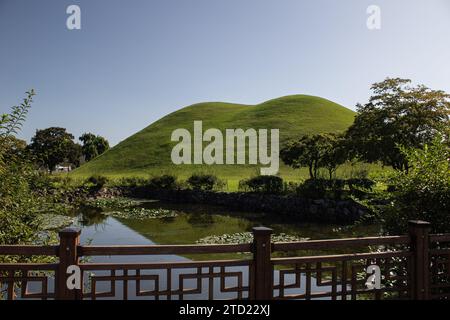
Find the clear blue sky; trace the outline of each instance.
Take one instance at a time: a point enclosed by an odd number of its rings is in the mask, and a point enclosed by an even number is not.
[[[390,76],[406,77],[434,88],[450,92],[450,1],[446,0],[369,0],[310,1],[292,0],[88,0],[79,1],[73,0],[0,0],[0,113],[6,112],[11,105],[17,104],[29,88],[35,88],[38,94],[21,137],[29,139],[36,130],[52,126],[63,126],[77,137],[87,131],[103,135],[115,144],[167,114],[189,104],[205,101],[223,101],[253,104],[284,95],[300,93],[322,96],[354,109],[357,102],[365,102],[369,95],[370,84]],[[69,31],[66,27],[66,7],[74,3],[81,7],[82,30]],[[366,9],[371,3],[381,6],[382,30],[371,31],[366,28]]]

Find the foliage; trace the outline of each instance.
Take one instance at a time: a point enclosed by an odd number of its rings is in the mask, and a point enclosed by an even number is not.
[[[395,169],[407,171],[410,166],[404,153],[400,151],[401,146],[409,148],[422,148],[426,143],[430,143],[435,135],[439,133],[448,138],[450,131],[450,96],[444,92],[432,90],[422,85],[411,87],[411,80],[397,78],[393,79],[389,78],[372,86],[373,94],[366,105],[357,105],[358,113],[353,124],[348,130],[346,134],[349,149],[355,155],[368,162],[382,161],[383,164],[391,166]]]
[[[152,189],[155,190],[173,190],[177,189],[177,180],[175,176],[169,175],[164,175],[160,176],[152,177],[149,181],[147,186]]]
[[[129,208],[134,207],[140,204],[141,202],[139,201],[126,198],[100,198],[96,199],[90,199],[85,202],[86,205],[91,207],[98,208]]]
[[[29,146],[30,151],[35,157],[37,162],[52,172],[59,163],[67,162],[76,166],[79,165],[79,159],[81,155],[81,146],[73,142],[74,136],[67,132],[65,128],[53,127],[42,130],[37,130],[35,136],[31,138],[31,143]]]
[[[318,179],[318,170],[322,167],[328,169],[330,180],[338,165],[344,163],[346,154],[342,145],[342,138],[334,134],[316,134],[302,136],[299,140],[288,143],[280,152],[280,157],[285,164],[295,168],[308,167],[309,173],[311,179]]]
[[[136,219],[140,220],[147,219],[170,218],[176,217],[178,215],[175,211],[163,209],[133,208],[129,208],[122,211],[118,211],[106,212],[105,214],[114,216],[114,217],[126,219]]]
[[[253,234],[250,232],[239,232],[241,233],[228,234],[207,236],[196,241],[196,243],[201,244],[238,244],[253,243]],[[271,234],[271,242],[286,242],[307,241],[309,238],[301,238],[293,235],[289,235],[284,233],[278,234]]]
[[[89,161],[98,156],[102,154],[109,149],[109,143],[104,137],[97,135],[97,136],[91,133],[84,133],[79,139],[82,143],[82,153],[84,156],[86,161]]]
[[[123,186],[134,187],[146,185],[148,184],[148,180],[144,178],[136,177],[123,177],[125,178],[116,179],[112,181],[112,184],[118,186]]]
[[[4,114],[0,115],[0,173],[5,169],[7,159],[4,158],[8,155],[11,156],[10,150],[15,148],[10,144],[17,140],[14,136],[21,128],[28,112],[31,108],[31,104],[35,95],[35,91],[32,89],[26,92],[27,97],[23,99],[22,103],[17,106],[12,106],[10,114]],[[12,157],[11,161],[15,161]]]
[[[278,193],[282,193],[284,185],[283,184],[283,179],[279,177],[275,176],[263,176],[257,176],[249,179],[241,180],[239,183],[239,187],[241,190],[254,192],[269,193],[275,194]]]
[[[210,191],[214,189],[219,189],[223,188],[224,184],[222,181],[215,176],[210,174],[193,174],[188,178],[187,183],[191,186],[193,190],[197,190]]]
[[[47,243],[53,239],[53,237],[42,237],[43,226],[36,222],[36,217],[53,203],[54,198],[47,195],[46,189],[39,189],[35,188],[39,181],[43,179],[30,162],[27,157],[23,157],[23,143],[20,143],[14,136],[21,127],[30,108],[34,92],[31,89],[21,105],[13,107],[11,113],[6,115],[1,115],[0,126],[0,228],[0,244],[15,245],[13,244]],[[26,257],[0,256],[0,262],[12,262],[30,260]],[[31,260],[33,261],[41,258],[36,257]],[[11,152],[13,150],[18,152]]]
[[[91,194],[95,193],[102,189],[108,182],[110,180],[106,177],[101,175],[93,175],[84,181],[84,186],[88,189]]]
[[[322,146],[323,150],[323,155],[319,162],[319,166],[326,169],[328,172],[328,176],[330,180],[335,176],[338,166],[344,163],[348,158],[348,154],[346,148],[346,142],[343,136],[334,134],[328,134]]]
[[[75,218],[67,216],[56,214],[41,214],[36,216],[36,218],[33,223],[40,229],[43,230],[59,230],[65,227],[69,226],[74,223]]]
[[[31,103],[33,102],[33,97],[35,96],[35,92],[32,88],[31,90],[26,92],[27,97],[23,99],[23,101],[20,105],[11,107],[11,113],[1,115],[0,124],[0,138],[16,135],[21,128],[31,107]]]
[[[400,151],[408,162],[410,167],[408,175],[404,172],[396,172],[391,179],[390,183],[394,187],[392,194],[385,196],[385,200],[390,201],[388,205],[378,209],[379,218],[386,232],[392,234],[399,234],[407,232],[407,224],[409,220],[424,220],[430,222],[434,232],[450,232],[450,148],[439,136],[432,141],[431,145],[425,145],[422,149],[408,148],[400,147]]]
[[[337,200],[343,199],[345,195],[350,196],[355,196],[362,199],[368,192],[371,192],[375,184],[374,180],[366,179],[354,179],[309,179],[298,185],[297,190],[297,194],[303,197],[313,199],[331,198]]]
[[[326,181],[322,179],[308,179],[298,186],[297,190],[297,194],[303,197],[311,199],[318,199],[325,198],[327,189]]]

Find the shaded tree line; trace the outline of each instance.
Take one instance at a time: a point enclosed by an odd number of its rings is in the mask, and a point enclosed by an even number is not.
[[[43,130],[37,130],[35,135],[32,137],[31,142],[26,149],[37,164],[42,168],[49,170],[50,172],[54,171],[57,165],[64,164],[74,167],[78,167],[82,161],[89,161],[108,150],[110,145],[107,140],[103,137],[88,133],[83,134],[79,139],[83,144],[75,143],[73,135],[64,128],[56,127],[51,127]]]

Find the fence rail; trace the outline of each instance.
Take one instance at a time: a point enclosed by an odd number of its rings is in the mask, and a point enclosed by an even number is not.
[[[56,246],[0,246],[0,255],[16,258],[15,263],[0,263],[0,297],[7,299],[64,299],[68,300],[95,299],[322,299],[344,300],[351,299],[450,299],[450,234],[429,235],[430,224],[422,221],[411,221],[409,234],[404,236],[372,237],[279,243],[271,243],[271,229],[261,227],[253,229],[253,243],[243,244],[206,245],[97,246],[85,246],[79,244],[80,230],[68,228],[60,232],[60,244]],[[245,253],[241,259],[229,259],[202,261],[151,262],[138,260],[144,257],[164,255],[230,254],[231,253]],[[85,262],[84,258],[99,256],[136,256],[131,263],[121,262],[101,263]],[[48,263],[33,263],[35,257],[51,259]]]

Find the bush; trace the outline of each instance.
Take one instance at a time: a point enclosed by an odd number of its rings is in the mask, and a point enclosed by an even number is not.
[[[91,185],[93,189],[101,190],[107,183],[109,181],[107,177],[99,175],[94,175],[85,180],[85,184],[89,184]]]
[[[274,194],[283,192],[284,186],[282,178],[276,176],[262,175],[258,176],[248,179],[239,181],[239,189],[246,191],[265,193],[270,193]]]
[[[146,185],[148,181],[147,179],[135,177],[125,177],[127,178],[122,178],[116,182],[115,181],[115,185],[119,186],[134,187]]]
[[[209,191],[215,189],[222,189],[224,185],[224,182],[223,182],[215,176],[210,174],[192,174],[187,181],[188,185],[194,190],[198,190]]]
[[[367,194],[367,190],[371,190],[375,184],[374,181],[367,179],[350,179],[346,180],[340,179],[309,179],[297,187],[297,194],[304,197],[313,199],[324,198],[329,198],[337,200],[343,199],[349,193],[352,195],[359,197],[363,197]],[[348,185],[348,191],[346,188]]]
[[[151,178],[148,183],[148,187],[155,190],[174,190],[177,188],[177,184],[176,177],[175,177],[171,175],[161,175],[163,176],[159,176]]]
[[[377,211],[381,223],[386,233],[393,234],[402,234],[408,232],[408,220],[423,220],[431,222],[432,232],[438,233],[450,232],[450,148],[440,138],[436,138],[432,144],[422,149],[407,149],[401,148],[401,151],[407,160],[410,167],[409,172],[395,172],[390,181],[392,193],[384,196],[389,204]]]
[[[326,179],[308,179],[303,183],[299,185],[297,189],[297,193],[298,195],[306,198],[315,199],[323,198],[326,196],[327,188],[327,184],[328,184]]]
[[[356,178],[352,179],[348,179],[346,182],[349,188],[350,194],[357,197],[358,198],[364,198],[367,194],[369,192],[373,191],[373,187],[375,186],[375,182],[372,180],[365,178]]]
[[[348,179],[346,182],[349,187],[350,190],[353,190],[361,188],[364,189],[369,190],[371,191],[373,187],[375,184],[376,183],[372,180],[364,178],[354,178],[352,179]]]
[[[39,171],[36,171],[29,175],[29,184],[30,188],[38,193],[40,193],[44,191],[48,191],[54,189],[58,186],[59,180],[60,178],[56,178],[58,179],[53,178],[51,179],[48,173],[43,172]]]

